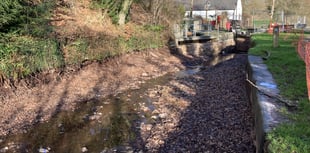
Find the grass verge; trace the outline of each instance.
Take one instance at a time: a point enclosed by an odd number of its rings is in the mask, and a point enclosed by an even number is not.
[[[259,34],[252,36],[253,40],[256,45],[250,49],[249,53],[255,55],[262,55],[264,50],[270,52],[270,57],[265,62],[269,70],[272,74],[275,80],[279,87],[281,95],[291,100],[299,102],[299,106],[297,111],[287,114],[291,121],[290,123],[285,123],[279,126],[269,133],[267,133],[267,143],[268,141],[267,151],[274,153],[280,152],[295,153],[304,153],[309,152],[310,148],[310,105],[307,94],[307,90],[305,74],[305,66],[304,62],[300,59],[296,51],[295,45],[298,40],[298,35],[292,34],[284,34],[280,34],[279,43],[280,46],[276,48],[272,48],[272,35],[268,34]]]

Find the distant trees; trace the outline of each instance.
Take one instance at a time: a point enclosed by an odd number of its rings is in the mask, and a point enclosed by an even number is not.
[[[309,20],[310,15],[310,11],[309,6],[310,8],[309,1],[307,0],[300,0],[296,1],[288,0],[275,0],[274,11],[275,12],[272,12],[271,7],[272,6],[270,2],[268,3],[267,4],[267,9],[272,13],[278,14],[278,18],[278,20],[280,15],[283,11],[283,13],[286,17],[289,16],[291,17],[290,21],[293,23],[295,23],[298,19],[300,22],[301,18],[308,17]],[[276,19],[277,17],[277,16],[273,16],[275,17],[271,19]],[[305,21],[304,19],[303,21]]]
[[[300,5],[300,1],[284,0],[275,0],[271,1],[267,1],[267,9],[271,12],[269,13],[273,13],[272,10],[273,3],[271,2],[275,1],[274,5],[274,9],[275,13],[277,11],[283,11],[288,14],[296,13],[297,11],[297,9]]]
[[[296,11],[297,11],[298,14],[308,16],[308,17],[310,21],[310,5],[309,0],[299,0],[298,2],[299,4]]]
[[[281,15],[282,11],[285,16],[307,16],[309,21],[310,19],[310,5],[309,0],[294,0],[296,1],[288,0],[242,0],[244,15],[246,16],[250,16],[255,15],[257,18],[266,19],[267,15],[268,15],[274,20],[281,19],[279,18]],[[272,11],[273,1],[275,2],[274,5],[274,11]]]

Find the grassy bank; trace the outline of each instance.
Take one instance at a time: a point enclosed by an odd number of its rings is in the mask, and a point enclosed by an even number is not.
[[[292,152],[300,153],[304,153],[309,152],[310,148],[310,104],[307,97],[307,89],[305,75],[305,66],[304,62],[300,59],[296,51],[295,45],[298,40],[298,35],[290,34],[281,34],[279,41],[280,46],[276,48],[272,48],[272,35],[266,34],[257,34],[252,37],[256,45],[250,49],[249,53],[256,55],[262,55],[264,50],[270,52],[270,57],[265,62],[269,70],[272,74],[279,87],[281,95],[288,99],[295,101],[298,101],[299,105],[298,110],[291,113],[288,113],[288,117],[291,119],[291,123],[286,123],[276,128],[271,132],[267,134],[267,148],[268,152],[275,152],[273,153],[281,152],[294,153]]]
[[[76,9],[77,4],[73,5],[73,3],[67,4],[60,4],[54,0],[35,3],[26,3],[29,1],[5,0],[6,3],[0,3],[0,12],[7,15],[0,15],[3,19],[0,22],[0,86],[7,82],[14,82],[40,72],[52,69],[56,69],[74,65],[78,66],[85,61],[100,61],[104,59],[134,51],[164,46],[165,42],[163,35],[165,28],[160,26],[147,26],[131,24],[125,26],[131,30],[127,32],[125,28],[114,28],[120,31],[115,35],[103,31],[99,32],[94,35],[88,33],[95,33],[84,25],[75,25],[82,27],[81,32],[77,31],[69,34],[63,33],[61,34],[57,33],[56,27],[51,24],[52,20],[55,20],[55,10],[60,7],[63,12],[68,12],[60,15],[69,14],[72,10]],[[101,15],[101,10],[90,10],[94,8],[87,8],[92,12],[96,12]],[[109,20],[107,19],[99,24],[103,24]],[[60,22],[63,19],[59,18]],[[89,19],[85,18],[86,22]],[[64,28],[64,31],[69,30]]]

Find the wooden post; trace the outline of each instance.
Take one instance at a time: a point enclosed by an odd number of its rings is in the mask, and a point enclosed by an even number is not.
[[[279,44],[279,26],[275,26],[273,29],[273,46],[274,48],[279,46],[278,42]]]

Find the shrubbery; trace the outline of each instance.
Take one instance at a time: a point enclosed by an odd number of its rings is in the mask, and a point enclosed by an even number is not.
[[[49,24],[50,11],[54,8],[54,1],[49,1],[42,3],[34,4],[28,0],[3,0],[0,4],[0,59],[1,57],[0,66],[0,77],[6,79],[16,80],[24,77],[32,73],[57,67],[64,65],[63,58],[58,45],[57,41],[49,36],[50,32],[52,32],[52,28]]]
[[[155,48],[163,46],[166,42],[162,35],[168,28],[159,24],[154,25],[151,21],[142,25],[138,25],[130,24],[132,31],[128,34],[115,36],[107,35],[104,33],[97,33],[96,36],[87,36],[77,33],[72,36],[61,36],[56,38],[57,32],[51,24],[51,16],[56,7],[62,7],[60,1],[54,0],[41,1],[37,0],[2,0],[0,4],[0,87],[4,80],[15,81],[26,77],[31,74],[57,68],[64,67],[71,65],[79,65],[85,61],[96,61],[103,60],[110,57],[124,54],[131,51],[142,50],[150,48]],[[123,0],[93,0],[93,7],[106,11],[112,19],[116,22],[120,13],[126,11]],[[63,6],[69,13],[71,5],[67,6]],[[134,0],[129,0],[127,4],[131,4]]]

